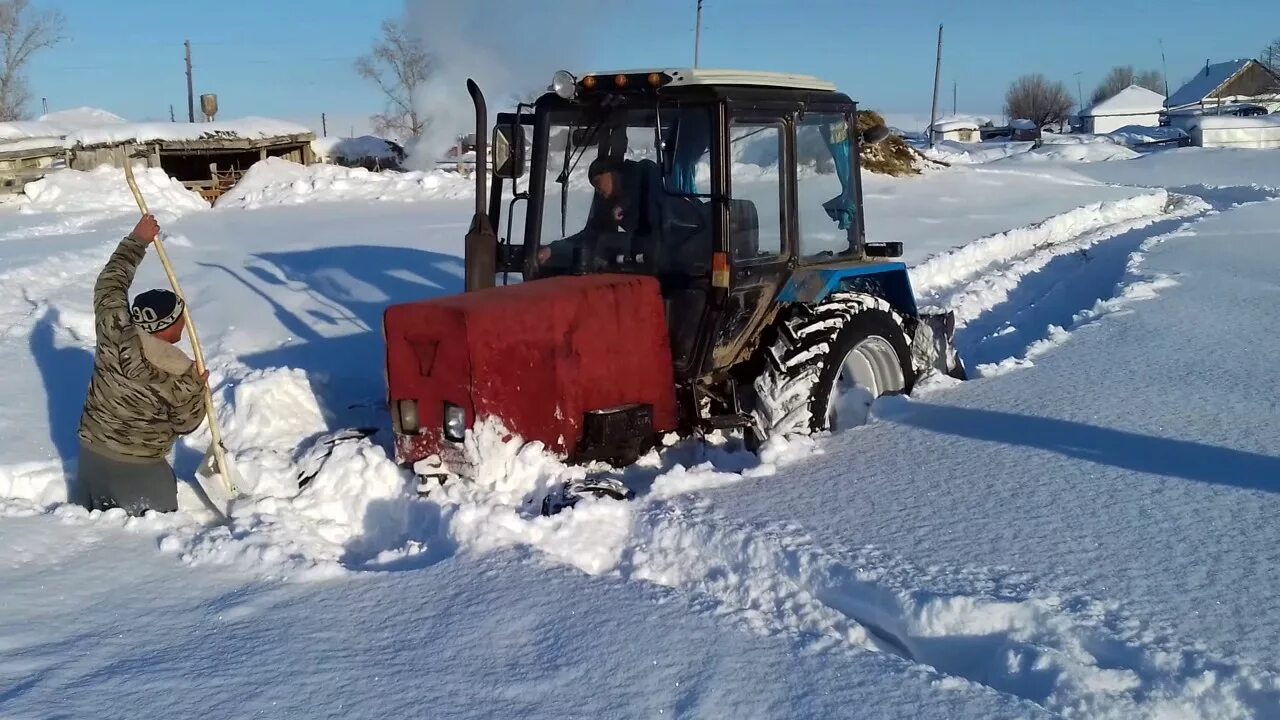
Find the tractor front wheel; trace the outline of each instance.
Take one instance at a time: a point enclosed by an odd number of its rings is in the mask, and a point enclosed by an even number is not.
[[[812,307],[797,308],[791,317],[780,323],[753,385],[755,394],[751,440],[758,444],[771,437],[851,428],[866,422],[872,402],[883,395],[909,393],[917,378],[902,318],[883,299],[864,294],[842,293]]]

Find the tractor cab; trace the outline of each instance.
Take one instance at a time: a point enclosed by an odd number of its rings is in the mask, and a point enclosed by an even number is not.
[[[800,368],[820,379],[808,412],[789,412],[809,429],[825,429],[834,416],[829,397],[843,376],[842,357],[821,368],[802,368],[784,357],[804,331],[814,348],[841,348],[848,338],[821,336],[857,316],[881,342],[855,346],[867,358],[849,365],[850,383],[873,386],[872,396],[911,390],[924,344],[959,364],[950,350],[949,319],[920,317],[904,265],[887,259],[901,254],[900,243],[866,243],[858,156],[860,143],[881,141],[887,131],[859,135],[856,104],[832,85],[812,77],[775,73],[662,69],[574,75],[560,71],[543,97],[497,116],[487,159],[488,115],[480,87],[468,82],[477,113],[477,162],[476,211],[465,244],[466,294],[388,308],[385,319],[390,401],[400,462],[455,468],[467,430],[489,418],[525,440],[536,440],[573,461],[633,459],[663,433],[741,427],[758,438],[783,430],[769,416],[781,406],[767,395],[783,374]]]
[[[727,367],[741,358],[749,339],[764,321],[792,268],[866,261],[900,253],[900,248],[865,244],[859,176],[856,104],[830,84],[811,77],[790,74],[691,70],[595,72],[579,78],[563,72],[554,77],[551,92],[517,112],[499,114],[494,130],[495,163],[488,214],[493,227],[502,227],[496,270],[528,279],[599,273],[637,273],[658,278],[666,307],[677,376],[686,379]]]

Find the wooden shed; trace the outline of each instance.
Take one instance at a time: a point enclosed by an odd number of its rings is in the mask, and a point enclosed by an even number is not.
[[[69,168],[86,171],[103,164],[122,167],[127,158],[145,158],[147,166],[161,168],[170,176],[212,201],[232,187],[254,163],[269,157],[278,157],[305,165],[314,163],[314,155],[311,144],[316,136],[304,127],[272,120],[250,118],[242,120],[190,124],[179,123],[127,124],[76,132],[65,138],[69,149]]]

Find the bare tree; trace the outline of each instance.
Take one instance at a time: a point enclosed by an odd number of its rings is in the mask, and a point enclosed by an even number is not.
[[[26,75],[26,69],[33,56],[40,51],[54,46],[63,39],[64,19],[59,12],[50,10],[32,11],[27,0],[0,0],[0,50],[4,54],[0,58],[0,115],[0,121],[9,121],[21,119],[25,116],[25,107],[29,97]]]
[[[1268,45],[1261,53],[1260,60],[1274,71],[1280,73],[1280,38],[1277,38]]]
[[[1006,94],[1004,112],[1011,119],[1030,119],[1039,128],[1066,120],[1074,104],[1066,87],[1060,82],[1051,82],[1038,73],[1020,77],[1011,85]]]
[[[426,126],[426,119],[415,106],[415,101],[432,72],[432,59],[417,39],[410,37],[396,21],[388,20],[382,23],[382,34],[369,53],[357,59],[355,69],[358,75],[376,84],[387,100],[385,112],[373,115],[371,119],[376,131],[382,134],[393,134],[403,140],[415,139],[421,136]]]
[[[1095,89],[1091,97],[1091,103],[1095,104],[1110,98],[1132,85],[1136,85],[1164,95],[1164,78],[1161,72],[1155,70],[1139,72],[1132,66],[1118,66],[1112,68],[1105,78]]]

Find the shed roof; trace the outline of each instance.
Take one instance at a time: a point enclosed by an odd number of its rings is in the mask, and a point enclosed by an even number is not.
[[[1157,113],[1164,107],[1165,97],[1159,93],[1137,85],[1131,85],[1113,96],[1095,104],[1080,114],[1086,117],[1093,117],[1113,115],[1132,115]]]

